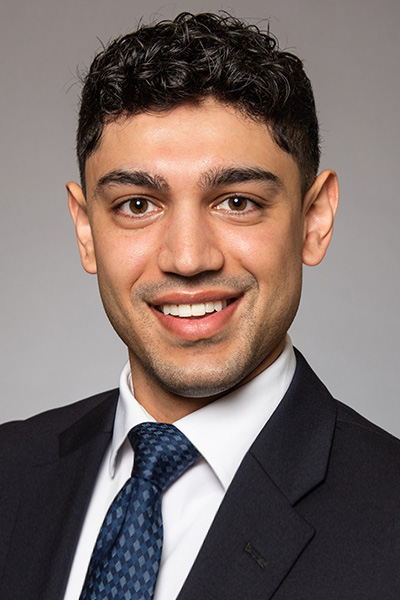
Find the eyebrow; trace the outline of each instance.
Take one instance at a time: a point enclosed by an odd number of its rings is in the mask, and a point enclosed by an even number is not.
[[[209,189],[252,181],[256,181],[272,183],[279,188],[283,188],[283,184],[279,177],[272,172],[256,167],[226,167],[222,168],[215,168],[205,172],[200,176],[199,185],[204,189]],[[101,194],[104,188],[110,185],[131,185],[143,187],[156,191],[168,192],[169,188],[167,181],[161,175],[153,175],[144,171],[113,170],[102,177],[98,181],[94,191],[95,195]]]
[[[112,185],[131,185],[143,187],[157,191],[167,191],[169,187],[165,179],[158,175],[152,175],[146,172],[142,171],[113,170],[102,177],[98,181],[94,191],[95,195],[100,194],[105,187]]]
[[[203,174],[200,179],[200,185],[205,188],[221,187],[227,185],[232,185],[252,181],[256,181],[272,183],[278,187],[283,189],[283,184],[279,177],[271,172],[257,167],[233,167],[229,168],[213,169]]]

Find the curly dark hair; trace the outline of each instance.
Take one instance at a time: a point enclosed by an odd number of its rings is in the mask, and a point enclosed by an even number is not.
[[[164,111],[183,103],[200,101],[207,96],[234,106],[255,120],[265,122],[277,144],[294,158],[300,170],[303,194],[308,190],[317,173],[320,155],[318,123],[311,84],[304,71],[302,61],[291,53],[279,50],[278,43],[272,35],[227,14],[217,15],[210,13],[197,14],[181,13],[172,21],[166,20],[150,26],[142,26],[136,31],[113,41],[95,57],[84,80],[77,136],[77,152],[82,185],[85,191],[85,161],[95,151],[101,137],[105,122],[124,114],[133,115],[148,111]]]

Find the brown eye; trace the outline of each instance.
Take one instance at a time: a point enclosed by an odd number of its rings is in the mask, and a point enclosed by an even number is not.
[[[148,209],[149,207],[149,203],[146,199],[142,198],[136,198],[129,201],[129,210],[134,214],[141,214],[145,213]]]
[[[230,198],[229,198],[227,203],[230,209],[236,211],[241,211],[245,210],[248,206],[248,199],[238,196],[234,196]]]
[[[138,219],[148,217],[154,214],[159,213],[161,209],[155,204],[150,200],[144,197],[139,196],[127,200],[119,205],[117,205],[115,209],[116,213],[125,217],[132,219]]]
[[[242,217],[253,215],[260,207],[258,203],[244,195],[234,194],[227,197],[222,201],[217,204],[214,208],[218,211],[220,211],[227,215],[232,215],[232,216],[236,213],[237,218],[240,214]]]

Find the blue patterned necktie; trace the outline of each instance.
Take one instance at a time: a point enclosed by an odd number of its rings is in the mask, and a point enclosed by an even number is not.
[[[128,435],[135,453],[134,465],[131,476],[114,500],[105,518],[95,545],[81,595],[79,600],[152,600],[160,561],[163,537],[163,531],[161,511],[161,493],[194,462],[199,455],[198,451],[191,443],[175,426],[162,423],[143,423],[132,429]]]

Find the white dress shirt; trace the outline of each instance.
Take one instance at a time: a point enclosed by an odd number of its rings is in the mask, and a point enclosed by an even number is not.
[[[154,600],[176,600],[178,595],[198,553],[226,491],[247,451],[282,399],[293,377],[296,361],[291,341],[288,336],[284,350],[271,366],[245,385],[174,423],[199,450],[201,457],[163,493],[162,506],[164,536],[161,560]],[[134,457],[127,435],[132,428],[140,423],[154,420],[135,399],[131,382],[129,362],[122,371],[120,382],[120,397],[118,402],[112,440],[102,461],[75,555],[64,600],[78,600],[82,589],[94,545],[106,513],[114,498],[130,476]]]

